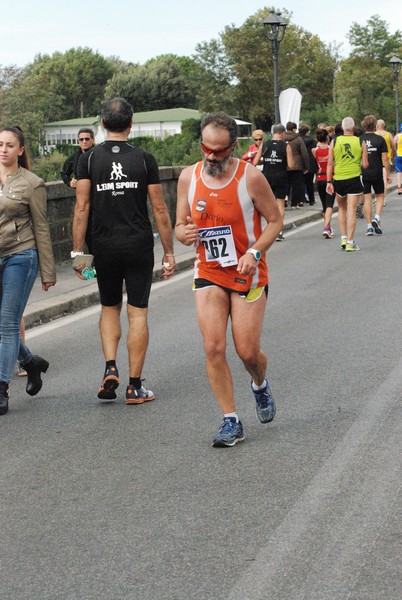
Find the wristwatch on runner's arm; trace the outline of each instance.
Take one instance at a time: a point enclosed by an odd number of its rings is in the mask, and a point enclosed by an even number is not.
[[[253,248],[249,248],[246,253],[248,253],[252,254],[257,262],[260,260],[262,255],[260,251]]]

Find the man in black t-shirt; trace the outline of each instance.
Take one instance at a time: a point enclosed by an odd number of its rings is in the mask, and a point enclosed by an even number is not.
[[[272,127],[272,139],[266,142],[261,146],[254,159],[254,165],[259,164],[262,160],[263,169],[263,173],[271,187],[278,204],[282,219],[284,219],[285,213],[285,202],[287,187],[287,169],[294,167],[293,155],[290,144],[284,141],[285,133],[285,127],[281,124],[277,124]],[[277,237],[277,241],[281,241],[285,239],[281,230]]]
[[[367,115],[361,123],[365,133],[359,138],[366,143],[368,158],[368,168],[362,170],[362,176],[364,199],[364,211],[368,224],[366,235],[371,237],[374,233],[382,235],[381,220],[381,213],[384,203],[384,191],[383,164],[386,171],[387,182],[391,184],[390,165],[387,150],[387,146],[383,137],[375,133],[377,120],[373,115]],[[374,192],[376,200],[375,205],[375,215],[372,219],[372,188]]]
[[[101,304],[100,334],[106,362],[105,373],[97,396],[103,400],[114,400],[119,382],[119,375],[116,363],[117,349],[121,334],[120,315],[122,304],[123,282],[126,286],[129,329],[127,340],[129,360],[130,379],[126,391],[126,404],[137,404],[155,399],[154,393],[142,385],[141,376],[148,344],[148,325],[147,321],[148,305],[154,263],[152,226],[148,215],[147,198],[149,199],[164,251],[162,275],[166,279],[172,276],[175,264],[173,252],[172,226],[160,183],[158,167],[154,157],[127,142],[132,125],[133,109],[123,98],[116,98],[104,104],[102,111],[102,125],[107,131],[106,141],[83,155],[80,159],[77,170],[77,195],[73,226],[73,258],[82,254],[89,211],[91,205],[93,216],[91,236]],[[82,280],[83,263],[73,266],[77,274]]]
[[[82,155],[93,147],[95,143],[94,134],[93,130],[87,127],[79,128],[78,137],[79,148],[71,155],[64,162],[62,170],[60,174],[63,181],[70,188],[76,189],[77,183],[77,170],[78,162]],[[91,229],[92,217],[91,210],[88,219],[88,225],[85,240],[89,253],[92,253],[92,247],[90,233]]]

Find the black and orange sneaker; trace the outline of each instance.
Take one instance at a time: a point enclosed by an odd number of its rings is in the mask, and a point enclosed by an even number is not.
[[[112,366],[107,368],[105,372],[103,381],[101,386],[97,394],[98,398],[104,400],[112,400],[116,399],[116,395],[115,391],[119,385],[119,375],[118,371],[116,367]]]
[[[147,390],[143,385],[140,389],[135,388],[133,385],[129,384],[126,391],[126,404],[130,405],[131,404],[141,404],[145,402],[155,400],[155,395],[151,390]]]

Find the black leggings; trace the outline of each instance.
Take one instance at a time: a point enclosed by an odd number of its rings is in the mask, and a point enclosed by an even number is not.
[[[335,192],[333,195],[329,195],[326,191],[327,181],[325,180],[323,181],[317,181],[317,190],[323,207],[323,211],[324,213],[327,208],[333,208],[335,199]]]
[[[314,188],[314,173],[306,173],[305,175],[304,173],[305,186],[309,200],[310,205],[315,203]]]

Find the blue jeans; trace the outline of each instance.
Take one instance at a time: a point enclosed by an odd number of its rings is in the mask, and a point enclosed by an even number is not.
[[[26,363],[32,359],[32,355],[20,339],[20,322],[38,271],[38,254],[36,249],[30,249],[0,258],[0,274],[1,280],[0,293],[0,381],[8,383],[10,382],[17,359],[21,362]]]

